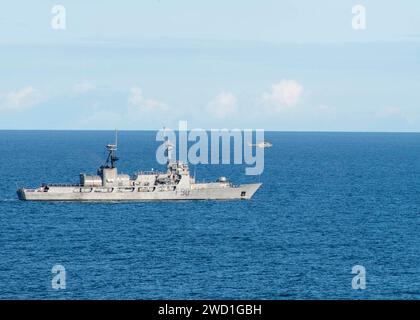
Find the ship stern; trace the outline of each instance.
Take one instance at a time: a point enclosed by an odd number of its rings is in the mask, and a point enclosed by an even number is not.
[[[26,197],[25,189],[23,188],[21,188],[17,190],[18,199],[23,201],[27,200]]]

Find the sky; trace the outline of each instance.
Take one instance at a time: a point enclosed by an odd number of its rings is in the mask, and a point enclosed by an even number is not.
[[[177,128],[179,121],[187,120],[190,128],[230,128],[290,131],[420,131],[420,2],[411,0],[392,1],[388,0],[294,0],[290,1],[270,0],[195,1],[191,0],[90,1],[74,0],[49,1],[43,0],[28,1],[16,0],[0,4],[0,129],[88,129],[152,130],[164,127]],[[365,28],[360,28],[360,11],[352,12],[355,5],[362,5],[365,10]],[[52,10],[57,4],[62,6],[59,12]],[[65,19],[61,15],[65,8]]]

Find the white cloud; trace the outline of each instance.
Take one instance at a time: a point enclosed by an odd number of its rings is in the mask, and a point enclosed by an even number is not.
[[[135,86],[133,87],[132,87],[130,91],[130,95],[128,101],[130,106],[133,107],[135,111],[162,111],[167,109],[167,108],[166,104],[157,100],[144,97],[141,88]]]
[[[278,110],[290,109],[296,106],[300,101],[302,97],[303,91],[303,86],[294,80],[283,80],[271,86],[271,91],[263,93],[262,98],[263,103],[268,106],[273,107]]]
[[[336,108],[334,107],[323,104],[322,104],[317,107],[316,111],[321,113],[324,114],[332,114],[336,112]]]
[[[108,110],[100,110],[96,110],[90,115],[79,118],[78,121],[69,123],[69,128],[76,126],[77,129],[91,128],[93,127],[99,129],[122,128],[126,123],[126,119],[124,119],[124,115]]]
[[[41,96],[39,92],[31,86],[27,86],[19,90],[8,93],[0,96],[0,110],[5,110],[20,111],[34,106],[41,102]]]
[[[384,117],[391,117],[398,116],[402,115],[401,109],[396,107],[389,107],[385,108],[378,113],[379,116]]]
[[[381,110],[377,113],[377,116],[380,118],[401,119],[405,121],[410,121],[410,117],[400,108],[392,106],[393,107],[387,107]]]
[[[207,110],[209,114],[217,118],[224,118],[235,113],[237,108],[237,100],[234,94],[230,92],[220,92],[207,106]]]
[[[82,83],[78,83],[73,87],[73,91],[77,94],[81,94],[86,93],[92,91],[96,89],[96,87],[94,84],[87,82],[80,82]]]

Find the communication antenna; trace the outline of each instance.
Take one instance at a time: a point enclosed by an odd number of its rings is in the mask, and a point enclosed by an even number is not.
[[[109,153],[107,159],[106,164],[109,164],[110,162],[110,167],[113,168],[115,168],[115,162],[119,160],[119,159],[116,155],[117,146],[118,140],[118,132],[119,131],[115,130],[115,140],[114,144],[108,144],[106,147]]]
[[[119,130],[115,129],[115,146],[117,149],[118,141],[118,131]]]

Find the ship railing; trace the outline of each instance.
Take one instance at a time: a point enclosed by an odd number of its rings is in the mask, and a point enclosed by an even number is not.
[[[196,180],[195,183],[198,184],[217,184],[222,183],[226,184],[230,187],[231,187],[235,188],[240,186],[227,181],[228,182],[223,182],[211,180],[200,179],[202,180]]]
[[[49,183],[44,185],[45,186],[47,186],[52,187],[50,186],[57,187],[57,186],[64,187],[80,187],[84,185],[81,184],[61,183]]]
[[[165,174],[168,172],[152,171],[139,171],[134,174],[136,175],[156,175]]]
[[[205,182],[199,181],[201,182],[197,182],[196,185],[205,184],[210,184],[215,186],[206,186],[206,189],[219,189],[219,187],[217,186],[219,183],[220,182],[209,181]],[[226,183],[226,187],[235,188],[239,188],[240,185],[236,185],[231,183]]]

